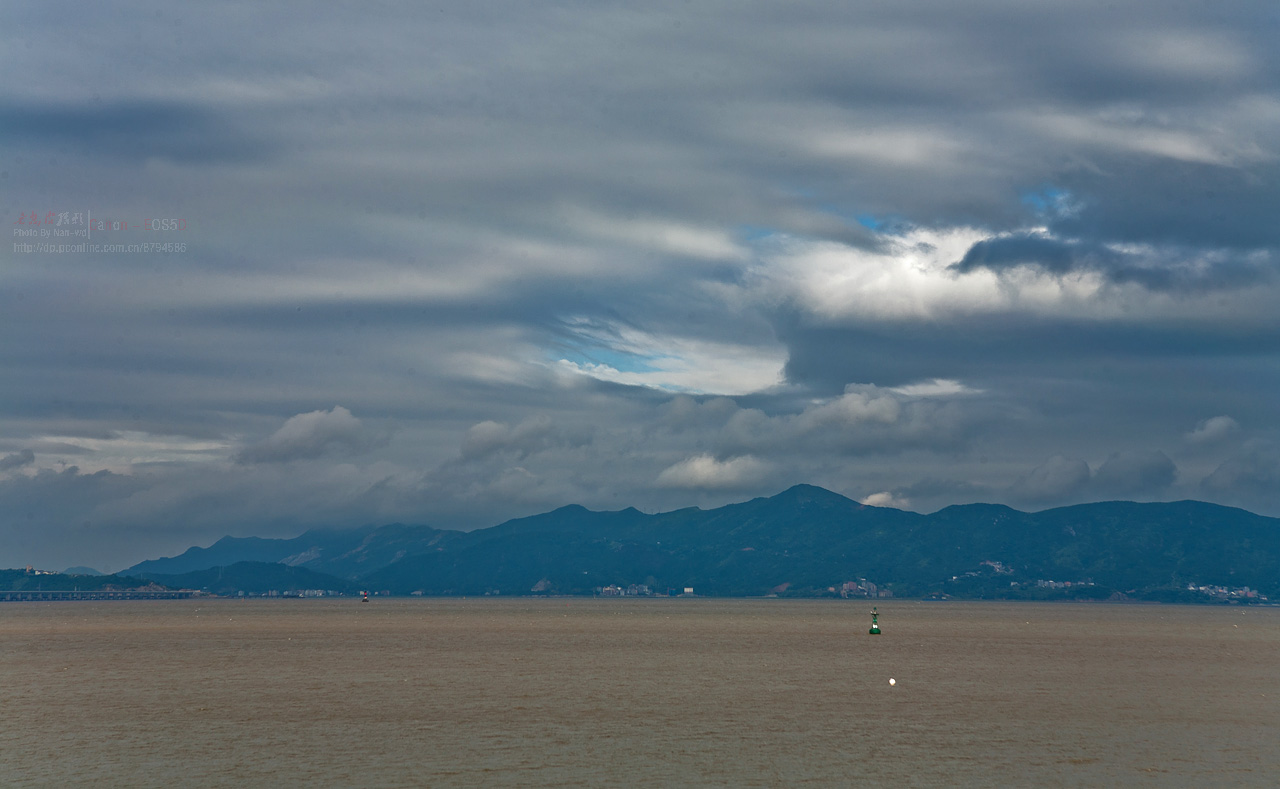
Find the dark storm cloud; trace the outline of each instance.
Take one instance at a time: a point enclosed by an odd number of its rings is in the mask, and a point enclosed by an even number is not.
[[[15,453],[9,454],[0,459],[0,471],[4,471],[23,467],[31,464],[35,462],[35,453],[30,449],[25,449]]]
[[[786,369],[789,379],[823,387],[842,387],[846,381],[856,380],[894,386],[932,376],[972,381],[981,386],[998,379],[1012,377],[1058,377],[1063,373],[1088,379],[1077,367],[1108,365],[1108,374],[1145,380],[1154,370],[1129,371],[1120,367],[1158,365],[1180,372],[1186,382],[1200,365],[1211,364],[1215,358],[1239,354],[1261,359],[1280,351],[1280,330],[1225,326],[1201,331],[1171,322],[1119,321],[1112,323],[1067,319],[1004,316],[981,319],[963,319],[943,324],[920,322],[886,324],[869,321],[850,327],[815,326],[790,319],[779,319],[779,335],[791,350]],[[1254,389],[1246,377],[1225,367],[1222,372],[1247,389]]]
[[[1063,275],[1075,272],[1095,272],[1116,283],[1133,283],[1153,291],[1199,291],[1248,287],[1276,277],[1276,265],[1269,254],[1246,256],[1238,254],[1211,252],[1197,255],[1195,250],[1174,250],[1163,255],[1150,253],[1127,253],[1099,244],[1057,239],[1040,234],[1021,233],[992,238],[975,243],[951,269],[961,273],[970,273],[980,268],[997,272],[1021,266],[1033,267],[1054,275]]]
[[[569,503],[650,509],[713,505],[810,481],[858,498],[928,509],[982,498],[1040,506],[1103,497],[1203,496],[1280,513],[1264,449],[1280,441],[1273,411],[1279,356],[1280,66],[1269,4],[1151,8],[1144,3],[722,3],[649,3],[646,7],[512,3],[439,9],[403,4],[315,13],[302,5],[182,7],[140,1],[68,15],[34,4],[13,10],[0,37],[0,206],[9,218],[91,209],[95,216],[185,216],[185,254],[8,255],[0,260],[0,445],[13,461],[0,481],[0,559],[100,566],[96,555],[65,555],[68,544],[115,553],[121,563],[217,536],[391,520],[473,526]]]
[[[1204,489],[1212,494],[1229,496],[1233,503],[1250,503],[1255,505],[1259,501],[1267,501],[1280,482],[1280,448],[1270,442],[1254,441],[1218,466],[1203,482]]]
[[[1056,455],[1033,469],[1012,485],[1006,494],[1013,500],[1029,506],[1040,507],[1063,505],[1087,500],[1124,499],[1150,500],[1164,497],[1177,478],[1177,467],[1162,451],[1148,451],[1129,451],[1113,453],[1094,470],[1084,460]]]
[[[1058,186],[1089,197],[1078,213],[1052,221],[1054,230],[1071,236],[1133,242],[1184,245],[1194,249],[1217,248],[1232,250],[1275,249],[1280,243],[1280,229],[1270,220],[1280,206],[1280,171],[1271,152],[1233,167],[1220,163],[1170,161],[1167,157],[1139,160],[1112,158],[1102,164],[1105,174],[1087,171],[1062,172]]]
[[[465,462],[487,458],[499,453],[509,453],[519,461],[553,447],[579,447],[591,444],[593,428],[587,425],[577,425],[566,428],[555,424],[548,415],[544,414],[529,418],[514,426],[491,421],[480,422],[468,429],[460,449],[460,456]]]
[[[1012,486],[1009,493],[1017,501],[1033,505],[1054,504],[1070,500],[1082,494],[1092,478],[1088,464],[1084,460],[1056,455],[1032,469]]]
[[[1102,248],[1086,249],[1079,244],[1031,234],[1015,234],[981,241],[973,245],[953,268],[962,273],[968,273],[978,268],[997,270],[1024,265],[1036,266],[1056,274],[1063,274],[1078,268],[1108,268],[1114,265],[1117,255]]]
[[[1114,453],[1093,474],[1093,487],[1099,496],[1130,497],[1146,497],[1163,493],[1176,479],[1176,466],[1165,453],[1158,451]]]
[[[212,109],[194,104],[158,101],[125,101],[93,106],[0,102],[0,143],[17,149],[44,148],[98,158],[117,158],[137,162],[154,157],[168,159],[185,164],[211,164],[255,161],[269,156],[280,147],[258,134],[246,133]]]

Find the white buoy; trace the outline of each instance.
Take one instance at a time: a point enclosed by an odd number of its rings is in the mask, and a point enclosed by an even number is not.
[[[893,678],[889,678],[889,683],[891,686],[896,685],[896,680]]]

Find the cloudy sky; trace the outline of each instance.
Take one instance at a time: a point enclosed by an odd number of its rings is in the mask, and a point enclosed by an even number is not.
[[[6,4],[0,60],[0,205],[15,237],[0,252],[0,566],[117,568],[228,535],[289,536],[311,526],[404,522],[470,529],[576,502],[597,509],[715,506],[809,482],[870,503],[928,512],[956,502],[998,501],[1027,510],[1102,499],[1204,499],[1280,516],[1280,14],[1274,3],[785,2],[497,3],[226,4],[192,11],[169,2],[98,5]],[[46,248],[56,230],[85,231],[120,251]],[[181,219],[180,230],[151,229],[155,218]]]

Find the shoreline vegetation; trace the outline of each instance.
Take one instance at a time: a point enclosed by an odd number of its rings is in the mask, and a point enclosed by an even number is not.
[[[706,594],[673,590],[612,592],[599,588],[588,593],[526,592],[503,593],[495,590],[480,594],[394,594],[389,590],[369,591],[370,598],[439,598],[472,599],[490,597],[526,599],[585,599],[608,598],[649,599],[694,598],[734,599],[818,599],[885,602],[891,600],[910,602],[1015,602],[1274,606],[1268,597],[1252,590],[1156,588],[1122,592],[1093,584],[1069,587],[1035,587],[1022,590],[995,590],[987,594],[937,592],[878,596],[851,594],[837,588],[775,591],[757,595],[733,594]],[[250,589],[197,587],[186,585],[167,585],[143,578],[112,575],[73,575],[27,569],[0,569],[0,602],[87,600],[152,600],[200,597],[231,599],[361,598],[365,590],[352,590],[350,583],[333,584],[341,588],[291,588],[265,589],[250,585]],[[226,577],[250,579],[255,567],[239,568],[212,568],[211,573],[223,572]]]

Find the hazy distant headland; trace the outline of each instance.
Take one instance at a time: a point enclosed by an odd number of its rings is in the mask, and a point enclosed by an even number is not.
[[[214,594],[357,593],[362,590],[399,595],[646,595],[908,597],[975,599],[1052,599],[1259,603],[1280,594],[1280,520],[1203,502],[1144,503],[1104,502],[1026,513],[1005,506],[980,504],[953,506],[928,515],[864,505],[819,487],[799,485],[774,496],[708,510],[690,508],[652,515],[633,509],[598,513],[576,505],[470,532],[398,524],[342,530],[312,530],[292,539],[224,538],[206,548],[194,547],[175,557],[144,561],[120,573],[135,583],[204,590]],[[118,576],[76,576],[76,584],[119,584]],[[27,585],[38,577],[24,574]]]

